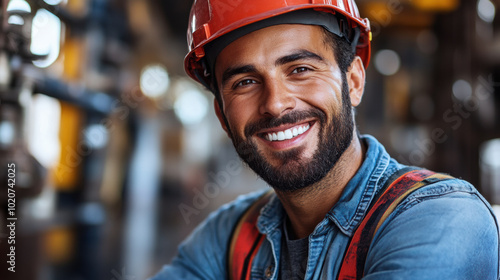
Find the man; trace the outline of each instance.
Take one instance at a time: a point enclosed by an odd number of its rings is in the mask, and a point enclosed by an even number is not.
[[[426,185],[404,196],[379,224],[368,244],[361,272],[351,278],[343,274],[345,255],[356,256],[359,250],[348,251],[348,246],[359,246],[358,242],[351,242],[357,228],[373,229],[376,225],[363,225],[376,198],[405,168],[389,156],[380,143],[372,137],[359,135],[355,128],[352,111],[361,101],[365,84],[365,71],[370,55],[370,31],[368,21],[360,18],[356,5],[352,0],[338,1],[274,0],[204,0],[195,2],[192,9],[188,39],[191,50],[186,59],[186,69],[189,75],[209,88],[215,95],[215,110],[222,126],[232,140],[241,158],[274,189],[268,201],[261,199],[262,192],[242,197],[216,211],[187,238],[179,248],[178,256],[152,279],[255,279],[385,279],[497,279],[499,266],[498,226],[488,204],[469,183],[456,179],[427,180]],[[264,238],[254,244],[232,243],[236,235],[246,234],[249,230],[236,226],[242,215],[254,208],[258,208],[258,216],[252,224]],[[250,248],[251,253],[243,259],[236,257],[241,246]]]

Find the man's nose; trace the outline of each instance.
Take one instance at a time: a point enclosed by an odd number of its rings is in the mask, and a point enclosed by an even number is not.
[[[279,117],[285,114],[290,110],[295,109],[296,101],[293,95],[290,91],[282,82],[275,80],[270,81],[266,82],[261,96],[260,114],[275,117]]]

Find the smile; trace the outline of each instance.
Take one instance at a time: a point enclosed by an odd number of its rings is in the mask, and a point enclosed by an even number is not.
[[[279,131],[271,133],[267,133],[264,135],[265,139],[272,142],[277,141],[283,141],[287,140],[292,139],[304,133],[309,130],[310,126],[309,124],[304,124],[306,125],[302,125],[287,129],[283,131]]]

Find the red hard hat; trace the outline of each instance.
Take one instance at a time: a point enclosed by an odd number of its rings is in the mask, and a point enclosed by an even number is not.
[[[285,14],[296,11],[310,9],[320,12],[326,12],[332,14],[338,13],[347,18],[350,28],[359,28],[359,39],[356,46],[356,55],[360,56],[365,66],[368,66],[371,52],[370,48],[371,34],[369,21],[360,17],[356,3],[352,0],[195,0],[190,13],[187,37],[189,52],[185,58],[184,65],[188,75],[206,86],[210,83],[207,72],[207,66],[203,59],[206,55],[206,48],[207,44],[231,32],[261,21],[267,20]]]

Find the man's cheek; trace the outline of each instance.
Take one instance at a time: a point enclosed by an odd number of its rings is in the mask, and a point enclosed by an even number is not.
[[[241,141],[243,142],[238,143],[236,147],[237,150],[241,157],[245,159],[247,163],[254,161],[256,157],[256,150],[252,145],[247,142]]]

